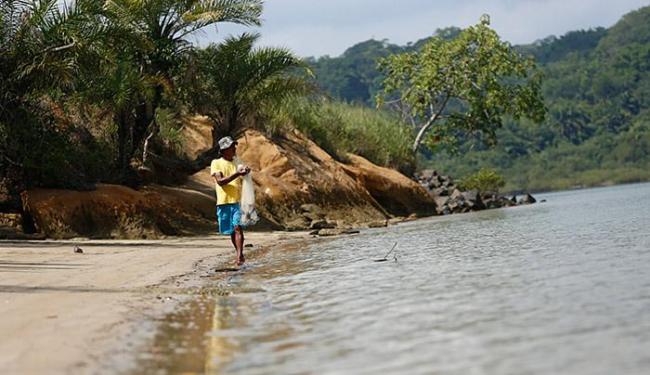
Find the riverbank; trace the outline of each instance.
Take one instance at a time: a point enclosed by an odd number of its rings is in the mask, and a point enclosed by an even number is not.
[[[234,251],[228,237],[210,236],[157,240],[0,241],[0,317],[0,332],[4,333],[0,345],[0,373],[80,373],[117,372],[130,368],[134,359],[133,349],[145,344],[155,333],[155,319],[173,310],[182,302],[202,292],[203,280],[230,270],[233,266]],[[247,233],[246,243],[253,246],[246,249],[249,261],[267,249],[305,240],[309,237],[305,232],[279,232],[257,233]],[[76,245],[83,252],[75,252]]]

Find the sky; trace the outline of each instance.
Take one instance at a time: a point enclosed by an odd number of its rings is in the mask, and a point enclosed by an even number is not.
[[[220,24],[217,29],[207,27],[196,41],[201,45],[219,41],[231,34],[239,35],[243,32],[258,32],[262,35],[258,46],[287,47],[300,57],[338,56],[355,44],[369,39],[384,40],[394,44],[403,45],[432,35],[436,29],[451,26],[465,27],[477,23],[482,14],[490,15],[491,25],[503,39],[513,44],[527,44],[551,35],[561,36],[569,31],[599,27],[611,27],[624,14],[650,4],[650,0],[266,0],[264,4],[263,23],[261,28],[248,28],[230,24]]]

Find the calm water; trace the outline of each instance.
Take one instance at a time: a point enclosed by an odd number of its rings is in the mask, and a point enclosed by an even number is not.
[[[236,295],[212,299],[201,306],[201,314],[209,320],[199,335],[202,349],[194,352],[194,370],[212,373],[245,374],[650,374],[650,183],[606,188],[538,195],[547,202],[528,206],[427,219],[374,230],[298,249],[272,252],[254,261],[248,270],[228,277],[228,283],[239,291]],[[395,242],[397,261],[373,262],[385,255]]]

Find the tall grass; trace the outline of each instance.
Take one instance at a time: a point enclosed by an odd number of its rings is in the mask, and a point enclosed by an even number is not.
[[[398,119],[388,113],[360,106],[322,100],[311,101],[304,99],[297,99],[285,104],[281,109],[276,109],[268,122],[267,130],[276,131],[284,124],[290,124],[299,130],[338,160],[345,162],[347,153],[359,155],[378,165],[397,169],[408,175],[412,174],[415,169],[415,158],[410,146],[413,136],[411,129],[400,123]]]

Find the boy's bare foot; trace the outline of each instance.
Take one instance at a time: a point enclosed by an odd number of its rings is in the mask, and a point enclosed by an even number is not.
[[[238,265],[236,266],[240,266],[244,264],[245,262],[245,260],[243,256],[242,256],[238,258],[236,264]]]

